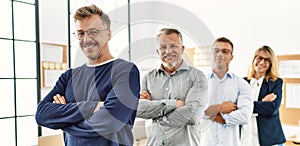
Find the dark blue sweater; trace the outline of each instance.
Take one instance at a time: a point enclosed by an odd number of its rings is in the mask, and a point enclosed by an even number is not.
[[[62,129],[65,133],[65,142],[66,146],[106,146],[129,145],[133,145],[132,127],[134,123],[139,96],[140,87],[139,76],[139,72],[137,68],[134,64],[120,59],[115,60],[98,66],[91,67],[84,65],[74,69],[70,69],[61,75],[55,86],[45,98],[39,103],[36,114],[36,120],[39,125],[54,129]],[[60,94],[66,98],[68,104],[57,104],[53,103],[53,95]],[[96,106],[99,101],[104,101],[104,106],[101,107],[99,111],[93,113]]]

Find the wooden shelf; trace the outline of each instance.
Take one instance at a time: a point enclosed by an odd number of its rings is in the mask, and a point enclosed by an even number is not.
[[[42,75],[41,79],[42,83],[41,82],[42,87],[53,87],[55,83],[54,81],[56,81],[61,73],[68,69],[68,64],[67,59],[68,61],[67,45],[50,43],[41,43],[41,75]]]

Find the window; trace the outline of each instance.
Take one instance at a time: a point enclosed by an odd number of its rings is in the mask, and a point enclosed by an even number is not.
[[[34,116],[39,97],[40,85],[40,76],[38,64],[39,60],[38,54],[39,50],[37,43],[39,43],[38,34],[39,30],[37,28],[36,24],[38,14],[36,0],[0,0],[0,16],[3,21],[1,21],[0,34],[0,56],[1,60],[0,65],[1,70],[0,75],[0,85],[2,97],[2,101],[0,104],[0,134],[2,137],[0,145],[19,146],[37,145],[38,133],[38,127],[35,121]]]

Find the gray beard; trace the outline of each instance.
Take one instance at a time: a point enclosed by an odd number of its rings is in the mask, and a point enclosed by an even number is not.
[[[168,63],[162,62],[163,66],[171,70],[171,69],[175,68],[175,67],[177,63],[177,62]]]

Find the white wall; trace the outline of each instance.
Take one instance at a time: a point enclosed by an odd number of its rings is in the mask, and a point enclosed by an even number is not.
[[[59,44],[68,45],[68,39],[67,41],[68,31],[68,16],[67,11],[68,13],[67,6],[67,1],[65,0],[40,0],[39,2],[39,6],[40,18],[39,16],[40,22],[40,38],[41,42],[50,43],[54,43]]]
[[[276,55],[289,54],[300,54],[299,44],[300,24],[300,9],[298,8],[300,5],[300,0],[291,0],[287,1],[283,0],[253,0],[249,1],[229,0],[224,1],[218,0],[160,0],[160,2],[165,2],[177,5],[184,8],[198,16],[207,26],[215,38],[224,36],[232,40],[235,46],[234,53],[234,58],[231,64],[230,70],[241,76],[245,76],[253,54],[256,49],[263,45],[268,45],[275,50]],[[162,14],[163,12],[168,11],[168,7],[164,9],[160,9]],[[141,2],[141,0],[132,0],[132,2]],[[153,8],[154,11],[159,11],[155,8]],[[181,17],[177,19],[180,21]],[[191,23],[190,21],[185,23]]]
[[[164,2],[176,5],[198,16],[198,17],[208,28],[215,38],[223,36],[227,37],[232,40],[235,46],[234,53],[234,60],[232,61],[230,69],[234,72],[241,76],[245,76],[253,53],[258,48],[263,45],[268,45],[275,50],[276,55],[289,54],[300,54],[300,50],[298,47],[298,43],[300,31],[299,27],[300,25],[300,9],[296,8],[300,5],[300,0],[291,0],[287,1],[283,0],[253,0],[249,1],[229,0],[224,1],[216,0],[161,0],[158,2]],[[41,40],[44,42],[49,42],[67,44],[67,2],[60,0],[42,0],[40,2],[41,36]],[[152,25],[145,21],[145,26],[141,27],[144,23],[140,23],[132,28],[132,40],[135,41],[145,38],[144,33],[148,36],[156,33],[157,27],[163,25]],[[158,17],[162,14],[168,12],[168,8],[159,8],[156,6],[152,6],[153,14],[153,18]],[[184,42],[186,47],[194,47],[194,43],[188,39],[189,40]],[[113,47],[118,47],[115,43],[120,41],[116,40],[111,40],[114,44]],[[131,3],[142,2],[144,0],[132,0]],[[136,13],[131,14],[132,19],[140,14]],[[96,0],[92,0],[97,4],[101,4],[106,1],[97,2]],[[178,23],[183,19],[182,16],[178,16]],[[120,5],[113,5],[117,8],[125,4],[123,3]],[[185,22],[192,26],[194,22]],[[112,11],[113,9],[106,8],[106,10]],[[125,47],[121,45],[123,49]]]
[[[43,43],[52,43],[59,44],[68,45],[68,26],[67,1],[65,0],[40,0],[39,2],[39,6],[40,32],[40,41]],[[63,132],[60,130],[53,130],[43,127],[42,130],[42,135],[50,135],[59,133],[59,134]],[[46,96],[47,95],[51,88],[42,88],[41,91],[41,96],[42,98]]]

